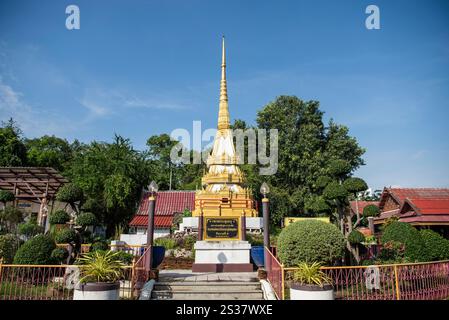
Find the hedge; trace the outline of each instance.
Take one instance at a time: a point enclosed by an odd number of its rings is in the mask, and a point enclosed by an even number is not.
[[[11,234],[6,234],[4,235],[0,235],[0,259],[3,259],[3,263],[7,264],[12,262],[15,254],[16,253],[19,242],[19,240],[15,235]]]
[[[39,235],[24,243],[18,250],[14,258],[14,264],[35,264],[40,265],[51,264],[54,262],[51,256],[52,251],[56,248],[56,244],[54,240],[48,235]]]
[[[410,262],[415,262],[420,261],[424,262],[430,260],[430,255],[426,251],[425,243],[424,242],[419,231],[415,228],[409,224],[402,222],[396,221],[391,223],[383,230],[383,234],[381,238],[382,244],[393,241],[399,242],[405,245],[404,257]]]
[[[297,221],[283,229],[278,238],[277,245],[277,249],[278,255],[282,263],[288,267],[296,266],[302,262],[306,262],[310,263],[315,262],[330,265],[336,260],[343,257],[345,246],[345,239],[336,226],[332,224],[316,220]]]
[[[433,230],[427,229],[420,230],[420,234],[424,242],[425,248],[430,260],[434,261],[443,260],[449,259],[449,241]]]

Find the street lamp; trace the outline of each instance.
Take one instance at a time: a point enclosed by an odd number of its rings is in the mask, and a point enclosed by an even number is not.
[[[147,239],[147,253],[146,266],[146,270],[150,271],[152,267],[153,246],[154,228],[154,214],[155,206],[156,194],[158,190],[158,185],[153,180],[148,187],[148,191],[150,192],[149,201],[148,216]]]
[[[267,193],[268,195],[270,191],[268,184],[264,182],[261,186],[260,191],[261,192],[263,196],[262,203],[263,219],[264,227],[264,245],[268,251],[270,249],[269,226],[269,201],[267,197]],[[267,269],[268,260],[266,256],[265,263]]]

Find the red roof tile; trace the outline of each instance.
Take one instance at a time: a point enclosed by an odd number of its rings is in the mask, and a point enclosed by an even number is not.
[[[406,198],[415,199],[449,199],[449,188],[384,188],[380,199],[379,206],[382,210],[388,198],[391,197],[397,202],[399,206],[402,206]]]
[[[449,215],[449,198],[444,199],[405,199],[404,203],[401,208],[401,213],[405,213],[410,211],[414,211],[416,213],[420,215],[427,215],[431,214],[440,215]]]
[[[173,218],[173,216],[155,216],[154,219],[154,224],[155,228],[168,228],[172,226]],[[134,226],[134,227],[138,226],[142,226],[146,227],[148,224],[148,216],[140,215],[136,215],[129,224],[130,226]]]
[[[175,213],[182,213],[186,209],[193,211],[195,206],[195,191],[161,191],[157,193],[156,201],[155,216],[162,215],[172,215]],[[148,205],[149,203],[148,198],[151,194],[148,192],[144,192],[142,195],[139,206],[137,211],[137,215],[148,215]]]

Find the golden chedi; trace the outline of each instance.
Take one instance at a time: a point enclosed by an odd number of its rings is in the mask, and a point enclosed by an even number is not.
[[[202,190],[196,191],[194,216],[215,217],[255,217],[257,214],[250,190],[244,186],[245,178],[238,165],[238,160],[234,144],[232,131],[230,128],[230,120],[228,102],[226,75],[226,63],[224,38],[223,37],[222,50],[222,56],[220,93],[218,123],[218,129],[214,141],[213,149],[207,160],[207,172],[202,179]]]

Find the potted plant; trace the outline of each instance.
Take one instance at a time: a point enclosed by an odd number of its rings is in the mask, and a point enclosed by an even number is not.
[[[332,284],[332,280],[321,270],[321,264],[316,262],[311,264],[305,263],[300,263],[293,274],[293,282],[290,289],[290,300],[334,300],[334,296]]]
[[[80,265],[80,280],[74,291],[74,300],[119,300],[120,279],[123,277],[123,270],[124,264],[120,259],[118,252],[106,251],[102,251],[98,250],[84,255],[76,260]]]

